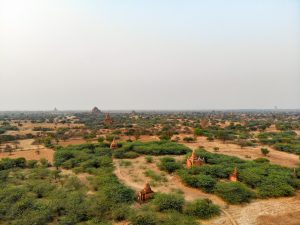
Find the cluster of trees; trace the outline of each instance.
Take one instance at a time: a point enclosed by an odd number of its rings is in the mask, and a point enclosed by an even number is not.
[[[132,142],[122,143],[122,147],[121,145],[119,149],[114,150],[114,157],[119,158],[135,158],[142,154],[145,155],[181,155],[185,154],[190,151],[190,149],[184,145],[169,141],[161,141],[143,142],[135,141],[137,142]]]
[[[158,165],[161,170],[166,171],[169,173],[171,173],[177,170],[182,168],[183,167],[181,163],[176,161],[174,158],[170,157],[164,157],[160,159],[160,161],[159,165]]]
[[[2,125],[0,125],[0,134],[3,134],[7,131],[12,130],[19,130],[19,128],[15,126],[10,125],[10,123],[9,123],[5,121],[5,122],[2,123]]]
[[[281,132],[265,132],[258,134],[258,138],[261,143],[274,146],[275,149],[282,151],[293,153],[300,155],[300,138],[295,131],[283,131]]]
[[[43,132],[49,131],[53,131],[54,129],[49,127],[45,127],[37,126],[35,127],[31,130],[36,131],[45,131]]]
[[[197,128],[194,130],[194,134],[197,135],[201,135],[206,136],[208,140],[212,140],[217,139],[224,141],[223,142],[227,141],[242,140],[246,140],[250,138],[251,136],[247,130],[243,126],[239,125],[231,125],[224,128],[221,128],[220,126],[214,125],[216,126],[210,126],[204,129]]]
[[[261,198],[288,196],[293,195],[297,189],[300,189],[300,173],[295,174],[292,169],[286,168],[276,165],[272,165],[268,163],[268,160],[259,160],[247,161],[234,157],[210,153],[203,150],[197,150],[197,156],[204,157],[207,164],[200,167],[194,167],[190,169],[181,169],[177,171],[183,182],[190,186],[201,189],[206,192],[212,192],[218,195],[228,202],[234,204],[238,204],[243,202],[247,202],[256,197]],[[229,176],[233,171],[236,166],[238,169],[238,177],[240,182],[224,182],[224,179],[228,179]]]

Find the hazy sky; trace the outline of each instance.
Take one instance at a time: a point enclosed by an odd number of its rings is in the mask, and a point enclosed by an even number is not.
[[[300,0],[234,0],[209,0],[205,1],[189,0],[31,0],[0,0],[0,110],[17,110],[66,109],[90,109],[96,105],[101,109],[213,109],[262,108],[300,108]]]

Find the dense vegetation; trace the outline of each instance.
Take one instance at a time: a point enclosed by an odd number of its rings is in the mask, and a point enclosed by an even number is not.
[[[229,203],[238,204],[243,202],[247,202],[256,197],[262,198],[286,196],[294,195],[295,190],[300,189],[300,173],[294,174],[293,170],[276,165],[272,165],[264,160],[247,161],[234,157],[210,153],[203,150],[198,150],[197,153],[200,156],[205,158],[207,164],[200,167],[194,167],[190,169],[182,169],[177,171],[184,183],[190,186],[201,189],[207,192],[213,192],[221,197]],[[239,172],[239,182],[225,182],[224,179],[228,179],[229,176],[233,171],[236,166]]]
[[[119,158],[135,158],[142,154],[145,155],[181,155],[185,154],[191,150],[185,146],[174,142],[166,141],[161,141],[143,142],[135,141],[137,142],[132,142],[122,143],[120,147],[114,151],[114,157]]]
[[[300,155],[300,137],[293,131],[283,131],[281,132],[264,132],[259,134],[258,136],[259,140],[261,143],[274,146],[275,149],[282,151],[293,153]]]

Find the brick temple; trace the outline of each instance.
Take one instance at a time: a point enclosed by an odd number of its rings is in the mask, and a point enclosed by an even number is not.
[[[194,166],[200,166],[204,164],[205,164],[205,159],[200,157],[197,157],[196,152],[195,154],[195,150],[193,150],[192,155],[187,159],[186,163],[186,167],[189,169]]]
[[[115,138],[114,138],[110,145],[110,149],[114,149],[118,148],[118,145],[116,141],[115,142]]]
[[[229,180],[232,182],[237,182],[238,180],[238,171],[236,166],[233,172],[229,177]]]
[[[146,183],[144,187],[138,194],[138,199],[140,202],[144,202],[149,199],[152,198],[152,197],[154,193],[154,192],[151,188],[149,183]]]

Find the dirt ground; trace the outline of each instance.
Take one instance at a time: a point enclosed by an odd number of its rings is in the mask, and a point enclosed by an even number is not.
[[[259,216],[257,220],[258,224],[259,225],[287,225],[285,224],[294,225],[299,225],[300,223],[300,211],[294,211],[296,212],[280,214],[275,216],[269,216],[263,215],[265,216]]]
[[[58,144],[65,147],[65,146],[72,145],[78,145],[86,143],[87,141],[82,138],[72,138],[70,139],[69,139],[65,141],[59,141],[59,143]]]
[[[32,134],[36,134],[42,131],[33,131],[33,128],[36,127],[50,128],[54,129],[63,128],[75,128],[84,127],[84,125],[82,124],[72,124],[54,123],[32,123],[28,121],[22,121],[22,126],[18,126],[18,122],[14,121],[16,122],[12,122],[11,125],[16,126],[20,129],[17,131],[6,131],[5,135],[6,134],[11,135],[19,135]]]
[[[39,160],[43,158],[47,159],[48,161],[52,163],[53,162],[53,158],[54,152],[52,149],[44,148],[40,148],[39,151],[41,153],[37,154],[36,149],[26,150],[12,152],[11,154],[7,152],[1,152],[0,155],[0,159],[5,158],[16,158],[23,157],[27,160]]]
[[[168,180],[164,182],[159,183],[151,188],[156,192],[163,192],[167,193],[172,192],[177,192],[182,193],[187,201],[191,201],[200,198],[209,198],[215,203],[221,206],[222,212],[220,216],[210,220],[201,221],[201,224],[210,225],[276,225],[300,225],[299,215],[295,210],[300,208],[300,192],[298,192],[296,196],[285,198],[278,198],[263,200],[256,200],[248,204],[240,205],[227,205],[223,200],[212,194],[205,193],[198,189],[187,187],[182,184],[179,177],[167,174],[163,176]],[[162,173],[156,165],[159,160],[159,157],[153,157],[154,161],[153,163],[146,163],[144,157],[140,157],[136,159],[126,160],[131,162],[131,165],[120,164],[121,160],[115,159],[114,163],[116,167],[115,173],[121,182],[137,191],[141,190],[146,182],[151,182],[151,178],[145,176],[143,171],[150,169],[154,171],[158,174]],[[174,157],[181,161],[183,157]]]

